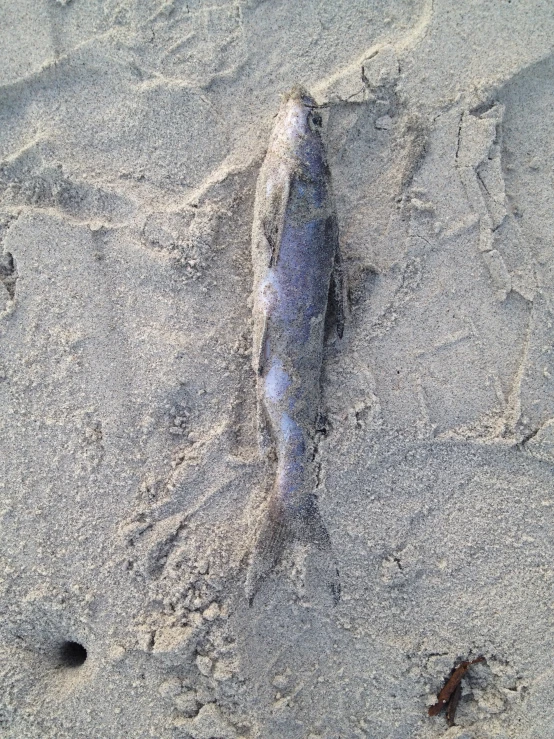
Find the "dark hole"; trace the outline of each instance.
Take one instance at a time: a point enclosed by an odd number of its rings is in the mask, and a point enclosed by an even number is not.
[[[61,645],[60,652],[60,661],[62,666],[69,667],[78,667],[84,664],[87,658],[87,649],[81,644],[74,641],[66,641]]]

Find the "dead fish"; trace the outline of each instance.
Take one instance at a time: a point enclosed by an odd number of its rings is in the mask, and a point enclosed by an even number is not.
[[[325,150],[320,131],[323,124],[314,99],[302,88],[294,88],[283,100],[257,183],[252,236],[252,255],[254,271],[253,309],[254,325],[253,365],[257,378],[258,414],[262,445],[266,451],[273,450],[276,461],[276,475],[265,518],[260,528],[247,576],[246,591],[251,603],[260,584],[279,561],[287,544],[296,541],[316,546],[324,575],[336,603],[340,596],[339,578],[329,535],[318,508],[313,477],[314,438],[320,402],[320,384],[326,315],[330,308],[334,316],[339,337],[343,336],[345,305],[337,222]]]

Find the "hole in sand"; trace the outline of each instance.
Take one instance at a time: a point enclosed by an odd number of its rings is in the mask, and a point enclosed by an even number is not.
[[[87,658],[87,649],[81,644],[74,641],[66,641],[61,645],[59,654],[61,666],[72,668],[82,666]]]

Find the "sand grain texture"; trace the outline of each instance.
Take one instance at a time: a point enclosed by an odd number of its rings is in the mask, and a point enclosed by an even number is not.
[[[8,738],[335,739],[544,739],[553,735],[554,387],[553,154],[554,144],[554,13],[548,0],[326,2],[133,0],[23,0],[0,4],[0,264],[0,736]],[[252,367],[250,236],[255,183],[281,95],[299,82],[323,102],[325,131],[352,307],[344,338],[327,344],[322,383],[327,435],[318,441],[316,486],[340,567],[343,599],[334,608],[318,583],[317,557],[299,546],[290,551],[249,608],[243,591],[246,566],[272,475],[257,453]],[[455,662],[485,656],[464,678],[454,727],[427,713]],[[68,641],[85,646],[87,659],[78,666]]]

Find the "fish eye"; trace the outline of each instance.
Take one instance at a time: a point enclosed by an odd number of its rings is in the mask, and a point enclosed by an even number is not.
[[[318,127],[318,128],[322,126],[322,118],[320,114],[318,113],[312,113],[311,116],[311,122],[312,122],[314,126]]]

